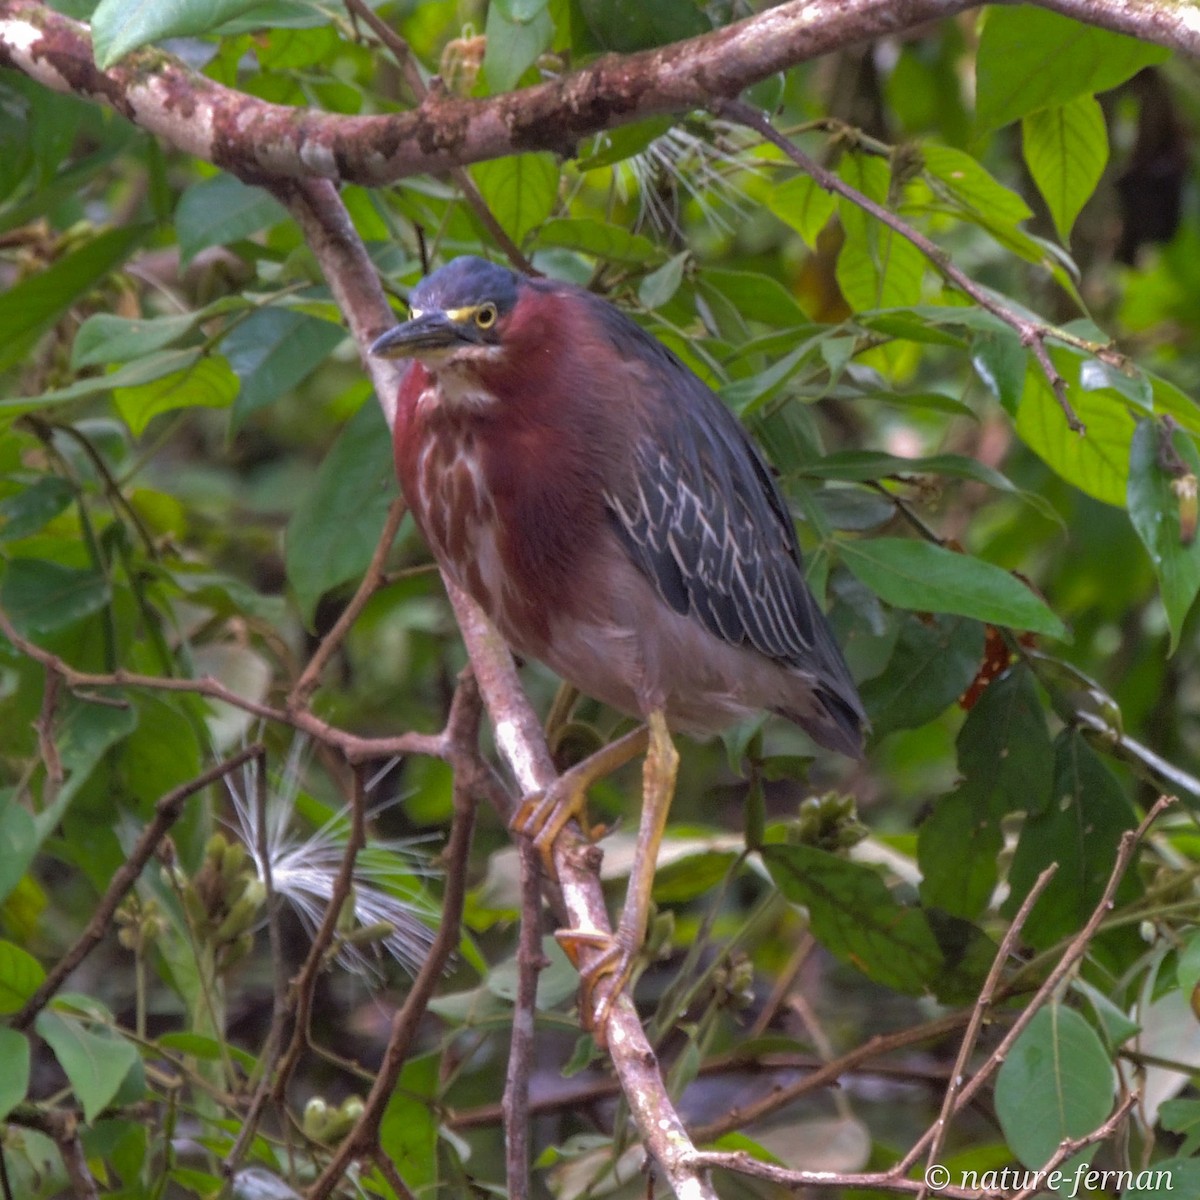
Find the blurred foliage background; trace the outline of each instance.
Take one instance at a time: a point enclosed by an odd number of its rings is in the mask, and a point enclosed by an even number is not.
[[[1177,1191],[1200,1190],[1196,1150],[1197,836],[1200,664],[1196,640],[1200,213],[1190,145],[1200,112],[1195,68],[1160,49],[1030,7],[999,7],[831,55],[759,84],[748,97],[808,153],[925,234],[1013,314],[1034,313],[1057,328],[1046,346],[1086,433],[1073,433],[1043,371],[1011,326],[946,285],[934,262],[844,198],[831,197],[750,131],[703,114],[638,123],[589,138],[571,159],[529,153],[468,168],[490,212],[538,270],[600,290],[673,349],[735,409],[767,449],[797,516],[812,585],[832,613],[874,724],[866,764],[817,759],[801,734],[776,722],[686,747],[659,890],[655,953],[638,989],[685,1117],[710,1136],[797,1167],[850,1171],[894,1163],[938,1111],[957,1043],[939,1019],[975,999],[1007,923],[1045,865],[1060,869],[1023,928],[980,1059],[1098,904],[1122,835],[1162,791],[1181,800],[1146,843],[1085,955],[943,1147],[955,1171],[1044,1163],[1063,1137],[1088,1134],[1134,1084],[1145,1089],[1120,1138],[1091,1157],[1133,1171],[1169,1160]],[[0,605],[15,633],[84,672],[216,679],[250,701],[278,706],[361,579],[396,494],[387,429],[316,263],[284,209],[266,193],[174,151],[110,112],[3,70],[0,87]],[[196,794],[100,945],[32,1024],[0,1025],[0,1110],[8,1196],[83,1195],[54,1142],[52,1114],[77,1110],[99,1194],[127,1197],[264,1195],[268,1174],[301,1188],[356,1113],[398,998],[438,919],[438,852],[452,804],[446,764],[412,756],[370,775],[371,849],[315,1000],[313,1052],[251,1146],[238,1192],[221,1179],[270,1020],[272,988],[253,767]],[[17,1014],[82,930],[160,799],[254,738],[267,745],[273,886],[292,902],[278,953],[294,971],[340,858],[352,775],[333,749],[184,688],[48,688],[45,666],[0,638],[0,1013]],[[513,994],[516,909],[514,851],[495,814],[481,814],[461,948],[384,1123],[384,1145],[414,1195],[503,1189],[499,1096]],[[106,0],[93,18],[98,54],[109,62],[151,37],[203,74],[250,96],[347,115],[398,111],[415,103],[398,62],[352,10],[277,0],[214,25],[212,6],[177,5],[191,23],[142,28]],[[490,96],[616,53],[692,37],[746,14],[741,3],[432,0],[375,7],[421,67],[457,95]],[[368,736],[441,729],[464,653],[436,571],[406,519],[378,589],[323,676],[311,707],[330,724]],[[620,1105],[572,1010],[576,979],[549,938],[534,1085],[537,1188],[568,1197],[643,1192]],[[419,176],[383,190],[341,189],[357,228],[398,304],[429,267],[465,252],[503,256],[456,184]],[[879,1034],[899,1034],[892,1052],[848,1069],[840,1089],[772,1104],[771,1092]],[[594,789],[592,818],[618,826],[605,851],[616,899],[637,791],[633,771]],[[622,725],[584,698],[567,730],[583,744]],[[527,663],[529,695],[547,713],[558,681]],[[344,1194],[395,1195],[378,1172],[363,1170]],[[724,1179],[722,1195],[764,1194],[768,1185]]]

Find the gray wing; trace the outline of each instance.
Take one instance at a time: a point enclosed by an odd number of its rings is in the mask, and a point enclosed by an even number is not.
[[[820,738],[843,749],[851,742],[857,752],[864,715],[846,664],[824,617],[803,578],[800,552],[786,504],[765,461],[740,424],[709,389],[656,341],[658,378],[666,367],[671,395],[646,397],[644,434],[632,449],[632,468],[620,493],[606,497],[615,530],[630,557],[674,611],[695,617],[712,633],[733,645],[748,646],[806,676],[844,737]]]

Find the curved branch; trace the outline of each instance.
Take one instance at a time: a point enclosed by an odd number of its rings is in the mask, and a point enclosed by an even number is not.
[[[615,1002],[608,1029],[609,1052],[639,1134],[680,1200],[716,1200],[704,1168],[697,1165],[695,1148],[670,1100],[654,1054],[631,1000],[624,992]],[[478,686],[492,721],[496,744],[523,793],[546,790],[557,776],[538,720],[523,692],[508,648],[472,600],[446,583]],[[361,246],[342,237],[348,218],[334,187],[322,181],[305,181],[286,189],[287,203],[319,261],[359,343],[385,327],[390,316],[386,300]],[[555,863],[567,917],[572,929],[612,934],[598,870],[598,852],[564,834],[555,842]],[[378,395],[385,402],[396,394],[398,383],[390,361],[372,357],[367,364]]]
[[[102,102],[180,149],[252,181],[313,176],[374,186],[523,151],[547,150],[571,157],[580,138],[652,115],[677,114],[706,107],[780,71],[852,43],[891,35],[980,6],[979,0],[794,0],[701,36],[632,55],[606,55],[582,69],[538,85],[486,99],[460,99],[434,89],[413,111],[389,115],[345,116],[272,104],[223,87],[159,50],[139,50],[105,72],[96,67],[86,26],[54,13],[35,0],[0,0],[0,65],[15,68],[48,87]],[[1164,0],[1042,0],[1042,7],[1192,54],[1200,54],[1200,11]]]

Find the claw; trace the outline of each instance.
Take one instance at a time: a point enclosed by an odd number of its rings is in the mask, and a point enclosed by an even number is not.
[[[587,790],[591,785],[615,771],[646,748],[647,731],[642,727],[604,747],[564,773],[545,791],[531,793],[524,798],[510,824],[514,832],[531,838],[540,855],[548,876],[557,882],[558,877],[553,858],[554,843],[572,819],[577,820],[586,839],[592,842],[604,834],[604,825],[589,826],[586,817]]]
[[[616,935],[577,930],[560,930],[554,936],[580,974],[579,1011],[584,1028],[593,1035],[597,1045],[603,1048],[607,1045],[607,1025],[615,1002],[632,977],[640,950],[640,944],[631,944],[622,940],[620,929]],[[581,965],[583,946],[598,952],[587,965]],[[603,992],[598,994],[600,983],[609,980]]]
[[[578,930],[560,931],[556,936],[580,974],[580,1013],[585,1026],[602,1047],[607,1041],[607,1025],[617,998],[630,980],[647,930],[656,861],[675,785],[678,759],[663,712],[656,710],[650,713],[647,725],[610,744],[561,775],[547,791],[527,794],[510,823],[514,832],[531,838],[551,879],[558,881],[553,852],[556,840],[573,818],[578,820],[586,837],[592,838],[597,830],[588,826],[585,816],[587,788],[644,750],[642,813],[625,905],[615,934]],[[597,952],[586,965],[580,967],[585,946]],[[601,994],[597,990],[604,979],[610,981]]]
[[[615,1002],[632,977],[638,955],[645,939],[651,904],[655,868],[675,783],[678,758],[662,712],[651,712],[647,729],[647,752],[643,767],[643,801],[637,841],[624,908],[615,934],[576,930],[561,931],[556,937],[581,974],[579,1009],[582,1021],[601,1047],[607,1043],[607,1027]],[[581,968],[581,949],[590,947],[597,953]],[[604,979],[609,981],[601,994],[597,990]]]

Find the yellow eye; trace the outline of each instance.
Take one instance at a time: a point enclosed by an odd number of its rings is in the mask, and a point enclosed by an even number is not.
[[[495,324],[498,318],[498,311],[495,304],[488,302],[480,306],[477,310],[474,317],[477,327],[483,330],[488,330]]]

